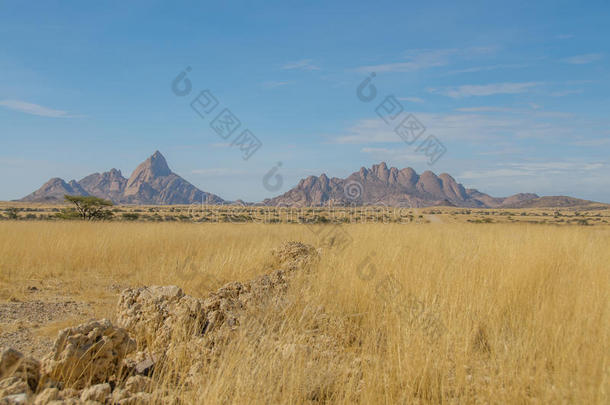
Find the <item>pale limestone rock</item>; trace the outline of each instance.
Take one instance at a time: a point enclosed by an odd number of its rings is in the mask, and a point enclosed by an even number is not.
[[[41,392],[37,395],[34,401],[34,405],[44,405],[48,404],[52,401],[61,400],[60,391],[56,388],[46,388]]]
[[[117,373],[124,357],[135,349],[135,343],[129,336],[126,330],[113,326],[111,321],[105,320],[94,321],[61,331],[54,345],[52,352],[43,359],[42,372],[45,378],[70,384],[79,387],[105,382],[111,376]]]
[[[102,384],[97,384],[87,388],[82,391],[80,398],[83,401],[95,401],[99,402],[104,403],[109,396],[111,392],[111,387],[107,382]]]
[[[139,375],[137,376],[133,376],[128,378],[125,384],[125,389],[129,392],[134,394],[140,392],[148,392],[152,385],[152,380],[148,377]]]

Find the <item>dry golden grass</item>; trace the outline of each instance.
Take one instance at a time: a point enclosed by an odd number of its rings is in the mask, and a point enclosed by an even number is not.
[[[444,403],[565,403],[600,404],[609,402],[609,342],[610,228],[506,224],[366,224],[341,226],[354,240],[343,250],[333,246],[323,248],[321,261],[311,276],[298,279],[289,294],[295,304],[280,313],[261,314],[242,327],[238,336],[226,345],[215,365],[200,371],[198,388],[176,392],[187,403]],[[35,281],[52,291],[99,304],[99,314],[112,318],[117,286],[178,284],[190,295],[203,296],[228,281],[249,279],[264,271],[271,249],[290,239],[320,246],[321,240],[304,225],[139,223],[18,222],[0,222],[0,292],[4,300]],[[315,355],[302,350],[286,356],[302,334],[315,334],[339,343],[340,350],[328,355]],[[186,370],[197,360],[184,355],[155,377],[159,384],[170,386],[171,369]],[[321,225],[314,230],[329,230]]]

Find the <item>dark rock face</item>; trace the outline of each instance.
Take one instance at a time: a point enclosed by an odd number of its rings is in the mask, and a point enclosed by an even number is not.
[[[433,206],[484,207],[500,207],[506,202],[511,204],[539,197],[534,194],[520,194],[505,198],[496,198],[472,189],[467,190],[446,172],[438,176],[429,170],[419,175],[411,168],[398,169],[393,167],[388,169],[385,161],[368,169],[363,167],[346,178],[329,178],[324,174],[318,177],[312,176],[300,181],[297,186],[282,195],[264,201],[265,205],[286,206],[319,206],[328,204],[339,205],[379,205],[416,207]]]
[[[157,204],[162,205],[199,203],[220,204],[224,203],[223,199],[213,194],[202,191],[171,171],[161,152],[157,151],[136,168],[129,179],[124,178],[119,170],[113,169],[107,172],[92,174],[78,181],[72,180],[69,184],[58,178],[52,179],[35,192],[25,197],[20,201],[41,202],[60,202],[64,200],[64,195],[91,195],[110,200],[120,204]]]

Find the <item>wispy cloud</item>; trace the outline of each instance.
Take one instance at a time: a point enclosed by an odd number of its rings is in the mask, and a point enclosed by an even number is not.
[[[69,118],[74,117],[66,111],[53,109],[36,104],[26,102],[17,100],[0,100],[0,106],[16,111],[17,111],[32,115],[48,117],[59,118]]]
[[[204,169],[195,169],[191,171],[191,173],[202,177],[213,177],[230,176],[250,174],[248,171],[229,168],[208,168]]]
[[[471,107],[457,108],[456,111],[465,112],[517,112],[518,110],[506,107],[483,106],[479,106],[481,107]]]
[[[591,54],[586,54],[578,55],[563,59],[562,61],[566,63],[573,64],[587,64],[592,63],[599,60],[603,58],[604,55],[601,53],[589,53]]]
[[[363,147],[360,152],[370,155],[375,161],[385,161],[392,162],[395,164],[403,164],[422,163],[426,162],[428,158],[424,154],[418,153],[414,153],[413,149],[403,148],[381,148]]]
[[[412,49],[405,52],[401,60],[390,63],[362,66],[355,70],[366,73],[371,72],[410,72],[435,67],[446,66],[455,59],[464,58],[469,59],[481,55],[487,55],[496,51],[498,49],[493,46],[482,46],[478,47],[471,47],[459,49],[457,48],[433,49]]]
[[[312,59],[303,59],[298,61],[286,63],[282,68],[282,69],[287,70],[305,70],[307,71],[320,70],[320,67],[314,64]]]
[[[268,89],[280,87],[287,85],[291,83],[290,81],[267,81],[262,84],[263,87]]]
[[[450,74],[473,73],[477,72],[504,69],[512,69],[523,68],[528,67],[528,65],[522,64],[497,64],[495,65],[482,66],[478,66],[451,71],[447,73]]]
[[[429,92],[439,94],[445,95],[452,98],[462,98],[474,96],[486,96],[498,94],[515,94],[527,92],[533,88],[542,84],[539,82],[522,82],[520,83],[495,83],[483,85],[463,85],[455,87],[437,88],[432,88],[428,89]]]
[[[504,177],[525,176],[529,176],[534,175],[530,172],[516,169],[490,169],[492,170],[469,171],[465,171],[458,175],[458,179],[470,179],[493,178]]]
[[[583,90],[581,89],[573,89],[571,90],[565,90],[552,92],[550,95],[554,97],[561,97],[575,94],[579,94],[583,93]]]
[[[359,67],[357,70],[361,72],[409,72],[432,67],[445,66],[449,61],[449,57],[457,52],[457,49],[423,49],[419,50],[411,50],[406,52],[406,61],[391,63],[366,66]]]
[[[555,37],[556,38],[561,40],[574,38],[574,35],[570,34],[560,34]]]
[[[406,101],[414,103],[424,103],[424,101],[422,98],[416,97],[398,97],[398,100],[402,101]]]
[[[590,147],[599,146],[610,145],[610,137],[606,138],[601,138],[585,140],[576,141],[572,143],[573,145],[580,146]]]
[[[608,164],[600,162],[593,163],[580,161],[546,161],[542,162],[522,162],[512,163],[514,162],[499,163],[496,168],[474,171],[468,170],[461,173],[457,178],[464,179],[491,179],[503,177],[517,177],[524,176],[537,177],[553,175],[558,176],[569,174],[570,175],[582,175],[606,169]]]
[[[460,108],[458,112],[439,114],[419,112],[412,112],[427,129],[424,135],[433,134],[443,141],[467,141],[473,144],[485,145],[494,150],[498,149],[499,142],[508,142],[507,148],[524,139],[537,139],[547,141],[572,143],[576,139],[585,139],[589,136],[599,137],[610,125],[608,121],[595,122],[576,116],[572,113],[557,111],[535,110],[526,108],[516,109],[492,106]],[[394,126],[386,124],[382,119],[375,117],[357,121],[343,132],[331,137],[332,143],[374,146],[385,143],[402,143],[402,139],[393,131]]]

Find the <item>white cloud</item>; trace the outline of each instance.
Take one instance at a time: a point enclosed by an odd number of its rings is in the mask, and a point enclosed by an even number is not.
[[[268,81],[263,83],[263,87],[271,89],[271,88],[275,88],[287,85],[291,83],[290,81]]]
[[[450,141],[466,141],[481,145],[495,145],[499,142],[509,142],[513,145],[521,139],[536,139],[555,142],[573,143],[575,139],[586,140],[587,136],[598,137],[610,128],[610,121],[591,121],[570,113],[540,109],[534,110],[526,108],[520,109],[513,109],[496,106],[481,106],[479,107],[463,107],[456,112],[440,114],[417,112],[410,112],[427,128],[421,139],[433,133],[441,142]],[[407,113],[403,111],[403,115],[394,121],[393,125],[387,124],[380,118],[375,116],[357,121],[343,132],[330,137],[334,143],[368,145],[379,143],[403,143],[402,139],[393,130]]]
[[[406,101],[414,103],[424,103],[424,100],[418,97],[398,97],[398,100],[401,101]]]
[[[569,195],[582,198],[597,199],[593,195],[598,195],[597,200],[601,197],[598,190],[605,190],[610,186],[610,182],[607,176],[607,172],[610,167],[609,163],[595,162],[589,162],[582,158],[560,161],[518,162],[505,162],[489,167],[463,171],[456,178],[460,180],[466,180],[469,187],[476,188],[492,195],[508,195],[520,192],[535,192],[541,195]]]
[[[286,63],[282,68],[282,69],[287,70],[305,70],[307,71],[320,70],[320,69],[317,65],[313,64],[313,63],[312,59],[303,59],[298,61]]]
[[[429,159],[422,153],[414,153],[414,148],[379,148],[363,147],[360,152],[368,154],[376,161],[390,161],[396,164],[401,164],[424,163]]]
[[[578,146],[597,146],[610,145],[610,137],[606,138],[602,138],[586,140],[582,140],[573,142],[572,144]]]
[[[198,175],[204,177],[212,177],[231,176],[251,174],[251,172],[244,170],[240,170],[229,168],[207,168],[205,169],[195,169],[190,172],[193,174]]]
[[[510,108],[502,107],[486,106],[483,106],[479,107],[473,107],[457,108],[456,111],[465,112],[517,112],[518,110]]]
[[[563,59],[562,61],[566,63],[573,64],[588,64],[599,60],[603,58],[603,54],[601,53],[592,53],[588,54],[578,55]]]
[[[68,118],[73,117],[68,112],[61,110],[57,110],[39,105],[22,101],[16,100],[0,100],[0,105],[9,109],[22,112],[28,114],[47,117],[60,118]]]
[[[470,171],[465,171],[461,173],[458,177],[460,179],[478,179],[493,178],[502,177],[525,176],[530,176],[533,174],[527,171],[513,169],[490,169],[492,170]]]
[[[372,72],[410,72],[435,67],[445,66],[449,64],[452,59],[463,58],[469,59],[476,56],[489,54],[496,51],[498,47],[490,46],[482,46],[478,47],[472,47],[461,49],[456,48],[436,49],[415,49],[407,50],[404,54],[404,60],[400,60],[392,63],[379,64],[359,67],[355,70],[365,73]]]
[[[455,49],[421,49],[417,50],[411,50],[406,52],[406,61],[401,62],[373,65],[360,67],[356,70],[363,72],[409,72],[432,67],[445,66],[449,61],[449,57],[458,51]]]
[[[559,40],[568,39],[574,38],[574,35],[570,34],[560,34],[556,36],[556,39],[561,39]]]
[[[498,65],[478,66],[455,70],[448,72],[448,74],[474,73],[476,72],[487,71],[502,69],[512,69],[523,68],[528,67],[528,65],[522,64],[496,64]]]
[[[483,85],[464,85],[455,87],[439,88],[441,89],[432,88],[427,90],[433,93],[440,94],[455,98],[462,98],[474,96],[486,96],[498,94],[515,94],[527,92],[533,88],[542,84],[539,82],[522,82],[520,83],[495,83]]]
[[[573,89],[571,90],[556,91],[551,93],[551,96],[556,97],[561,97],[569,95],[578,94],[584,93],[582,89]]]

